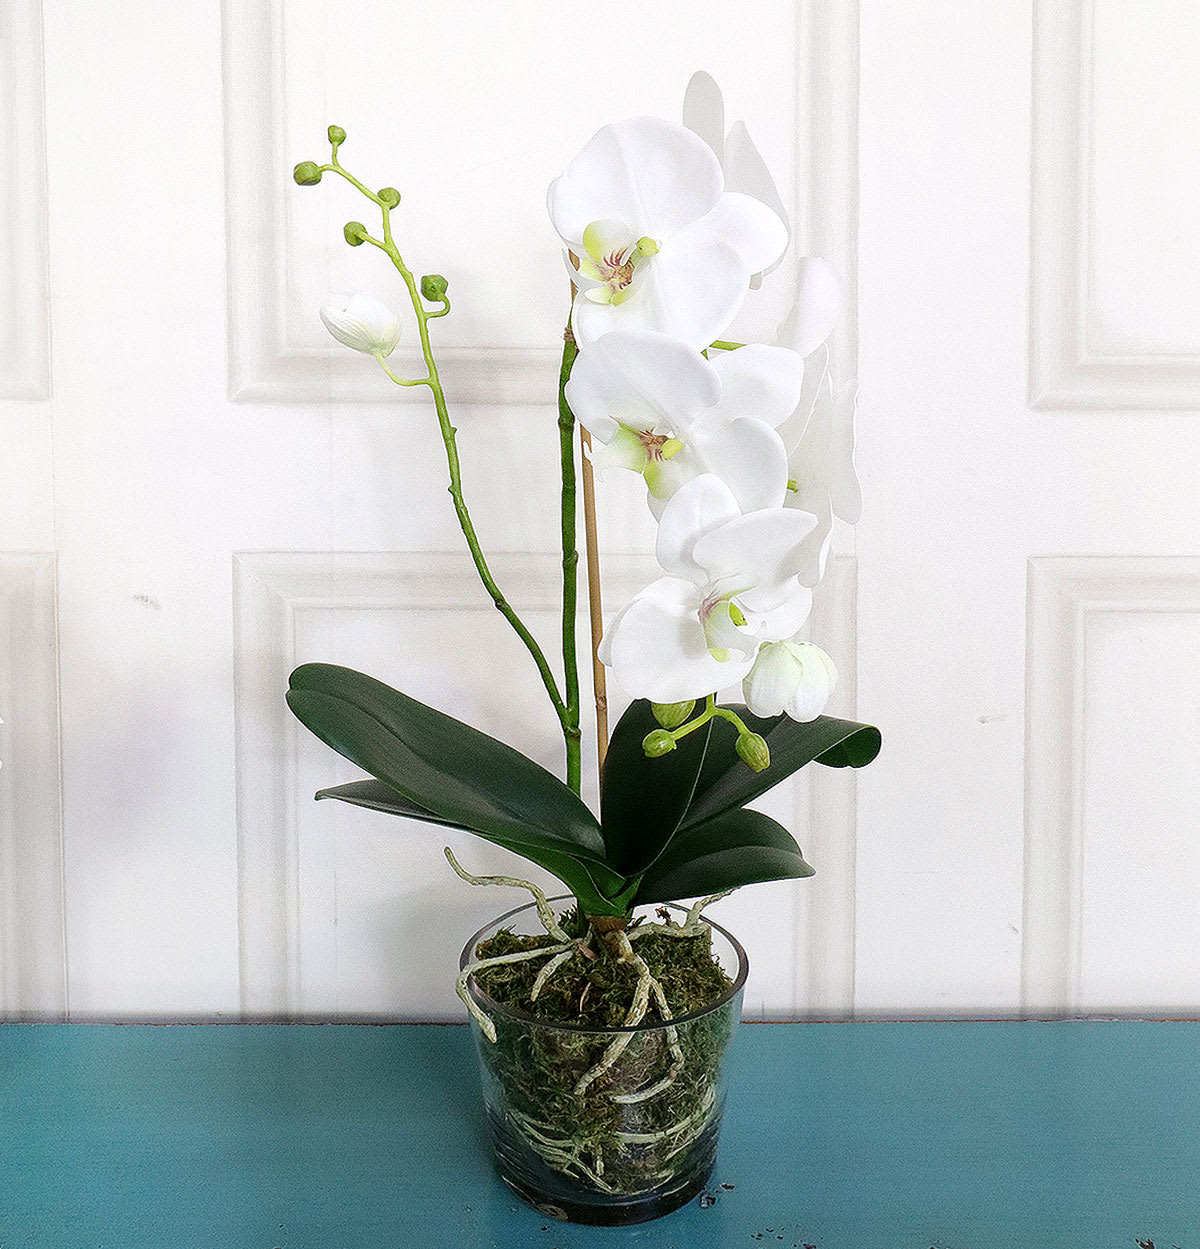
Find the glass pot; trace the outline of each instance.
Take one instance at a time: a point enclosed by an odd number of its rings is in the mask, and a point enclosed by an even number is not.
[[[724,1059],[740,1017],[748,963],[743,947],[724,928],[710,922],[712,951],[732,982],[726,992],[702,1009],[665,1022],[606,1028],[541,1020],[491,999],[471,976],[466,989],[497,1030],[492,1042],[473,1019],[471,1024],[479,1056],[484,1100],[499,1174],[516,1193],[545,1214],[579,1223],[617,1225],[641,1222],[671,1212],[703,1190],[712,1172],[725,1098]],[[460,969],[469,965],[479,945],[503,926],[517,933],[542,934],[534,903],[504,913],[472,936],[461,954]],[[579,1093],[577,1083],[608,1058],[612,1062]],[[681,922],[686,909],[668,906]]]

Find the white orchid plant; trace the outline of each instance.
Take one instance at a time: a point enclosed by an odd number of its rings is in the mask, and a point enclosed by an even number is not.
[[[559,387],[563,593],[561,677],[501,591],[487,564],[464,499],[455,436],[435,358],[431,323],[450,311],[446,280],[436,273],[417,279],[401,257],[392,229],[400,194],[391,186],[375,192],[342,167],[343,129],[329,127],[330,161],[296,165],[295,182],[313,186],[329,173],[350,183],[380,211],[378,233],[353,220],[343,230],[350,246],[369,244],[385,253],[406,287],[428,373],[402,378],[387,363],[402,333],[394,311],[365,294],[321,309],[322,321],[338,342],[374,358],[397,386],[429,388],[444,441],[456,514],[484,587],[530,653],[561,725],[566,753],[565,782],[504,744],[359,672],[324,664],[305,664],[293,674],[287,702],[312,732],[372,775],[318,795],[475,833],[537,863],[566,883],[596,931],[620,931],[639,904],[718,895],[745,884],[813,874],[788,830],[746,804],[806,763],[860,767],[875,757],[881,742],[876,728],[822,715],[837,678],[834,663],[820,646],[801,637],[828,556],[834,517],[853,524],[862,506],[854,465],[854,390],[834,388],[825,344],[842,309],[838,282],[826,261],[799,260],[794,303],[773,344],[737,343],[724,337],[745,298],[780,262],[791,234],[776,186],[741,122],[726,133],[722,97],[709,76],[699,73],[688,87],[683,123],[643,116],[602,127],[550,185],[547,203],[573,289]],[[580,700],[575,635],[577,582],[575,424],[581,429],[585,502],[592,472],[631,471],[644,477],[662,575],[624,604],[593,644],[600,663],[634,699],[608,741],[602,717],[598,723],[601,782],[599,819],[581,800]],[[717,703],[721,692],[740,684],[744,703]]]

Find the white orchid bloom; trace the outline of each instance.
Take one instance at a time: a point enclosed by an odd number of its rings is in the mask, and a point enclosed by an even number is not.
[[[546,203],[554,227],[570,251],[581,259],[571,323],[578,342],[585,346],[612,329],[642,329],[666,333],[700,350],[718,338],[740,307],[752,275],[777,260],[787,245],[787,229],[775,212],[750,195],[726,191],[719,161],[704,141],[680,124],[643,116],[603,127],[550,185]]]
[[[320,317],[327,330],[336,340],[353,349],[381,359],[390,355],[399,341],[400,327],[396,314],[382,302],[367,294],[358,293],[341,303],[330,303],[320,308]]]
[[[660,517],[667,502],[684,484],[707,472],[725,480],[743,513],[782,505],[788,479],[786,449],[775,428],[794,412],[803,388],[803,359],[781,348],[753,344],[710,361],[689,346],[665,335],[642,331],[610,331],[580,353],[566,387],[567,402],[583,426],[602,445],[593,458],[598,471],[618,466],[643,474],[648,487],[651,510]]]
[[[794,720],[804,722],[816,719],[824,711],[837,680],[836,667],[827,653],[813,643],[787,640],[764,643],[759,650],[753,666],[743,681],[743,694],[748,708],[754,715],[766,718],[785,713]]]
[[[841,282],[836,270],[827,260],[807,255],[797,261],[796,291],[792,307],[777,333],[776,344],[794,350],[803,357],[809,356],[826,342],[840,317],[844,302]]]
[[[790,222],[776,185],[744,122],[738,120],[726,133],[724,100],[718,84],[705,71],[698,71],[691,78],[685,92],[683,108],[683,124],[704,140],[713,151],[721,165],[726,191],[747,194],[763,203],[781,219],[790,238]],[[756,290],[761,284],[762,278],[774,270],[782,260],[781,256],[751,277],[750,287]]]
[[[855,464],[855,427],[857,388],[852,382],[835,394],[824,351],[812,358],[805,392],[794,414],[778,430],[787,448],[789,483],[784,505],[816,516],[818,521],[806,547],[805,561],[798,574],[805,585],[814,585],[823,576],[830,547],[833,516],[853,525],[861,518],[862,494]]]
[[[631,694],[658,702],[675,702],[704,696],[742,679],[751,671],[762,637],[786,636],[800,628],[811,606],[811,593],[798,583],[793,570],[801,548],[816,519],[782,507],[742,513],[731,490],[716,476],[703,475],[684,485],[662,511],[656,554],[667,575],[648,586],[622,608],[600,641],[599,656]]]

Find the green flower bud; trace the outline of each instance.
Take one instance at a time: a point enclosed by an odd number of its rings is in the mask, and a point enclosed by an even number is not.
[[[399,191],[393,187],[384,187],[378,193],[379,198],[388,209],[397,207],[399,205],[401,198]]]
[[[642,746],[644,754],[650,758],[660,757],[676,749],[676,740],[669,731],[660,728],[652,731],[643,738]]]
[[[736,751],[740,758],[755,772],[765,771],[770,765],[770,756],[767,744],[763,737],[755,733],[746,732],[739,735],[736,741]]]
[[[346,242],[352,246],[359,246],[364,242],[367,232],[365,225],[356,221],[352,221],[345,224],[343,232]]]
[[[294,181],[299,185],[305,186],[318,184],[321,180],[322,174],[321,170],[314,162],[305,161],[296,165],[293,172]]]
[[[327,131],[329,142],[334,145],[339,145],[345,142],[346,138],[346,132],[340,126],[330,125]]]
[[[447,279],[440,274],[430,274],[422,277],[420,285],[421,293],[426,300],[433,301],[440,301],[444,299],[448,285]]]
[[[690,718],[695,708],[695,699],[686,701],[666,704],[652,703],[651,709],[655,719],[659,725],[668,730],[677,728]]]

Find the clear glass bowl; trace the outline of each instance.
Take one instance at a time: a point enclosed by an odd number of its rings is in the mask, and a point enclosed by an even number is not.
[[[578,1223],[620,1225],[641,1222],[671,1212],[703,1190],[712,1172],[725,1098],[724,1058],[740,1017],[748,960],[739,942],[720,926],[711,923],[712,951],[733,984],[706,1008],[670,1021],[604,1029],[540,1020],[492,1000],[471,977],[467,987],[474,1001],[496,1026],[497,1039],[492,1043],[475,1021],[471,1021],[479,1055],[484,1101],[500,1176],[516,1193],[545,1214]],[[460,968],[467,967],[479,945],[503,926],[517,933],[543,934],[533,903],[503,914],[472,936],[461,953]],[[612,1063],[581,1092],[575,1091],[580,1079],[610,1056]],[[671,905],[669,909],[681,919],[686,908]],[[552,904],[571,904],[571,898],[555,898]]]

